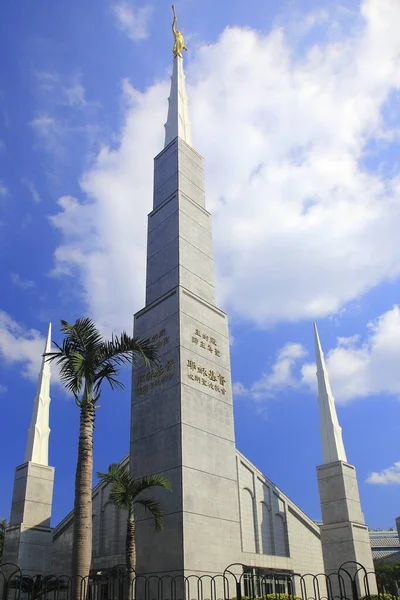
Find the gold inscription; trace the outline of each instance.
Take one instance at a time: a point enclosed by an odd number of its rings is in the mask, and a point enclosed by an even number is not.
[[[152,336],[150,340],[153,345],[154,345],[156,349],[158,349],[163,346],[164,346],[169,342],[169,338],[166,334],[166,331],[167,330],[163,329],[156,333]]]
[[[187,364],[188,370],[187,374],[189,379],[224,395],[226,394],[225,386],[227,382],[225,377],[212,369],[209,369],[190,359],[188,359]]]
[[[218,349],[216,340],[212,337],[207,335],[208,334],[203,333],[198,329],[196,329],[191,339],[192,343],[201,348],[208,351],[212,354],[214,354],[218,357],[220,357],[220,350]]]
[[[136,393],[138,396],[143,394],[159,386],[173,378],[174,363],[174,359],[170,359],[163,364],[154,369],[148,371],[142,375],[138,379],[138,385],[136,388]]]

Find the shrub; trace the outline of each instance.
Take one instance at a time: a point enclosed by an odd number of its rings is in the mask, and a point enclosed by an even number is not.
[[[383,594],[366,595],[360,598],[359,600],[393,600],[397,598],[397,596],[386,593],[381,593]]]
[[[287,594],[286,593],[284,594],[269,594],[261,596],[254,597],[254,600],[302,600],[301,598],[296,596]],[[240,600],[251,600],[250,597],[246,596],[242,596]],[[230,600],[237,600],[236,596],[235,598],[231,598]],[[386,598],[382,600],[390,600]],[[371,595],[371,599],[374,600],[373,598]]]

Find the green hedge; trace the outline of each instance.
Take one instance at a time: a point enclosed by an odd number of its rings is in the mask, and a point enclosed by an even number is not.
[[[392,600],[396,598],[396,595],[392,595],[387,593],[381,593],[383,594],[378,594],[366,596],[361,597],[360,600]]]
[[[260,596],[256,597],[256,600],[303,600],[299,597],[286,594],[267,594],[269,595]],[[385,593],[384,594],[365,596],[360,597],[359,600],[396,600],[396,596]],[[247,596],[242,596],[240,600],[251,600],[253,599]],[[232,600],[237,600],[237,597],[229,599]]]
[[[257,600],[302,600],[301,598],[296,596],[285,594],[266,594],[268,595],[259,596],[258,595]],[[243,596],[242,595],[241,600],[251,600],[249,596]],[[231,598],[230,600],[237,600],[236,596],[235,598]],[[383,600],[387,600],[389,599],[385,599]]]

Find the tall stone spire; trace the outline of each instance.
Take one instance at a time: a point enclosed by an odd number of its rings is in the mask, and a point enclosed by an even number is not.
[[[173,16],[172,31],[174,38],[173,54],[174,56],[170,95],[168,100],[169,104],[167,121],[165,125],[165,142],[164,147],[167,147],[174,139],[178,137],[192,147],[191,128],[189,120],[188,103],[185,84],[185,77],[183,67],[183,59],[182,50],[187,51],[183,35],[176,27],[177,19],[174,5],[172,5]]]
[[[347,459],[342,437],[342,430],[339,424],[335,406],[335,401],[331,389],[324,356],[321,345],[318,332],[317,326],[314,322],[315,347],[318,385],[318,398],[320,413],[320,429],[322,445],[323,464],[341,461],[347,462]]]
[[[50,429],[49,424],[50,388],[50,381],[51,377],[49,361],[43,355],[41,368],[39,376],[37,391],[34,401],[31,423],[28,432],[28,437],[24,461],[44,465],[48,465],[48,450]],[[49,323],[48,331],[44,354],[51,352],[51,323]]]
[[[50,523],[52,508],[53,487],[54,479],[54,468],[48,465],[50,385],[50,366],[43,355],[36,396],[35,396],[31,422],[28,432],[28,440],[25,454],[24,463],[16,468],[12,501],[10,524],[6,531],[3,558],[4,563],[13,563],[19,566],[22,572],[27,575],[48,574],[51,570],[52,529]],[[50,323],[45,348],[45,354],[51,350],[51,325]]]
[[[179,137],[183,140],[190,146],[192,146],[191,124],[189,120],[188,101],[186,92],[184,68],[183,67],[183,58],[176,54],[173,61],[173,70],[171,78],[171,87],[168,102],[169,103],[167,120],[165,124],[165,147],[177,137]]]
[[[364,522],[355,467],[348,463],[342,439],[342,433],[338,420],[323,353],[316,325],[314,324],[318,386],[318,399],[319,403],[323,457],[323,464],[317,467],[317,473],[323,525],[320,525],[322,550],[326,575],[335,575],[331,580],[332,588],[332,597],[340,596],[342,592],[337,575],[341,566],[347,562],[345,569],[357,579],[360,595],[377,593],[368,529]],[[366,570],[359,569],[356,562]]]
[[[154,180],[153,209],[148,217],[146,304],[134,317],[134,335],[151,339],[158,347],[159,365],[150,370],[144,365],[136,365],[132,380],[131,443],[130,467],[135,478],[151,473],[164,474],[172,484],[173,494],[160,490],[155,493],[164,506],[164,530],[156,533],[150,521],[138,508],[136,529],[137,551],[136,573],[187,576],[192,573],[201,574],[222,573],[228,564],[237,563],[240,555],[240,528],[237,473],[230,364],[228,323],[226,314],[217,307],[215,297],[211,216],[205,206],[203,159],[191,145],[181,54],[185,48],[182,34],[176,30],[174,15],[173,30],[175,38],[173,71],[164,149],[154,158]]]

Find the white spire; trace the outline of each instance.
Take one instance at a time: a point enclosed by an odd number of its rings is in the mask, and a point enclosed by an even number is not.
[[[165,147],[178,136],[192,147],[191,126],[189,120],[188,101],[185,84],[185,77],[183,67],[183,59],[178,55],[173,58],[173,71],[171,79],[171,89],[169,99],[169,104],[167,121],[165,125]]]
[[[339,461],[347,462],[346,454],[342,438],[342,430],[339,424],[336,411],[334,399],[330,386],[327,370],[316,324],[314,323],[318,388],[318,399],[320,411],[320,428],[322,443],[323,464]]]
[[[28,432],[28,438],[25,455],[24,462],[30,461],[34,463],[48,466],[48,444],[50,431],[49,424],[50,387],[50,365],[45,356],[43,356],[37,391],[34,401],[31,423]],[[51,323],[50,322],[44,353],[51,352]]]

